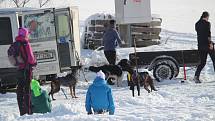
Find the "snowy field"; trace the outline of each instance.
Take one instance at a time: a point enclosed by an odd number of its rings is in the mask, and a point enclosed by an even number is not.
[[[126,80],[123,87],[118,87],[112,86],[113,94],[116,108],[115,115],[111,116],[107,115],[87,115],[85,109],[85,97],[88,86],[91,84],[95,76],[94,73],[85,72],[89,83],[83,81],[82,74],[77,87],[77,96],[79,97],[73,100],[69,94],[69,89],[63,86],[69,99],[66,100],[62,92],[55,94],[56,101],[52,101],[52,113],[27,115],[20,117],[15,93],[0,94],[0,121],[215,121],[215,74],[212,66],[212,62],[209,57],[207,64],[203,70],[200,79],[204,82],[201,84],[196,84],[192,81],[194,74],[196,68],[187,68],[187,79],[185,83],[181,83],[181,78],[183,78],[183,74],[182,67],[178,79],[168,80],[158,83],[156,81],[157,92],[148,93],[141,87],[141,96],[132,97],[131,92],[126,85]],[[196,20],[199,18],[202,11],[207,10],[211,13],[212,33],[215,33],[215,12],[212,4],[215,4],[214,0],[189,0],[161,0],[152,0],[152,13],[160,14],[163,20],[161,37],[162,37],[160,45],[156,45],[144,48],[138,48],[137,51],[173,50],[190,49],[196,49],[197,45],[195,32],[193,27]],[[107,2],[108,0],[93,0],[90,2],[87,0],[74,0],[75,4],[80,6],[80,17],[82,21],[92,14],[99,12],[114,12],[114,4],[113,0],[110,0],[112,2]],[[104,63],[103,58],[104,58],[102,52],[93,52],[89,50],[82,50],[82,62],[86,64],[91,64],[91,65]],[[128,58],[128,54],[135,50],[132,48],[122,48],[117,50],[119,59]],[[41,88],[49,91],[51,86],[47,85]],[[104,7],[93,5],[94,3],[107,5]],[[215,41],[214,36],[212,41]]]
[[[204,69],[202,73],[201,79],[203,80],[203,84],[195,84],[192,80],[194,73],[195,69],[189,68],[188,74],[188,80],[185,81],[185,83],[180,83],[180,79],[167,80],[160,83],[156,83],[156,87],[158,88],[158,92],[153,92],[149,94],[142,88],[141,91],[141,96],[132,97],[129,88],[125,86],[127,81],[124,81],[124,87],[118,87],[112,86],[114,98],[116,109],[115,116],[103,115],[87,115],[84,107],[85,103],[85,95],[88,87],[92,82],[95,75],[94,73],[86,73],[86,77],[91,82],[87,83],[81,79],[78,84],[77,91],[77,95],[79,98],[73,100],[69,94],[69,89],[63,86],[69,99],[65,99],[65,98],[62,92],[55,94],[57,100],[52,102],[53,107],[51,113],[43,114],[35,114],[30,116],[26,115],[21,117],[19,115],[16,97],[15,93],[0,94],[0,104],[1,108],[0,113],[0,121],[62,121],[132,121],[215,121],[215,78],[213,70],[212,63],[210,59],[208,59],[208,63]],[[162,40],[162,44],[144,48],[138,48],[138,51],[151,51],[155,49],[160,50],[191,49],[195,49],[196,47],[195,35],[185,34],[166,31],[161,32]],[[82,57],[88,58],[86,62],[90,62],[92,54],[94,59],[91,64],[101,61],[102,52],[94,52],[87,50],[82,50]],[[121,49],[118,49],[119,54],[119,58],[128,58],[128,53],[133,52],[133,48],[125,48]],[[50,90],[50,85],[42,87],[48,91]],[[170,36],[172,37],[166,43],[166,38]],[[178,78],[183,78],[183,74],[181,72]]]

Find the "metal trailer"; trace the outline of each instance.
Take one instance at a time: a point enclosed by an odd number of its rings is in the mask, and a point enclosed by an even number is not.
[[[174,51],[163,51],[145,52],[137,52],[136,54],[134,53],[129,54],[129,60],[130,60],[132,65],[135,66],[137,65],[137,67],[144,67],[148,69],[149,71],[153,70],[153,75],[157,81],[161,81],[167,79],[172,79],[173,77],[177,77],[179,73],[179,68],[185,66],[187,67],[196,66],[200,63],[200,59],[199,57],[198,50],[176,50]]]

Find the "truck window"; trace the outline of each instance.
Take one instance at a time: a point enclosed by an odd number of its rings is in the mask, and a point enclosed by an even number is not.
[[[57,20],[56,18],[57,22],[57,35],[58,39],[70,37],[70,33],[69,35],[70,31],[68,17],[66,14],[61,14],[56,16]]]
[[[13,42],[12,35],[11,22],[9,17],[1,17],[0,20],[0,45],[8,45],[12,43]]]
[[[53,13],[47,12],[43,13],[41,13],[25,15],[24,18],[24,26],[29,29],[31,33],[30,34],[30,38],[31,42],[36,42],[49,41],[53,40],[54,37],[55,39],[55,32],[54,17]]]

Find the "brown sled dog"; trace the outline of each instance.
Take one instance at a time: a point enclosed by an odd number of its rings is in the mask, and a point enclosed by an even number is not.
[[[78,98],[76,97],[76,93],[75,90],[78,79],[77,81],[77,73],[78,69],[72,69],[72,72],[68,74],[64,77],[58,77],[51,81],[51,91],[49,93],[50,96],[51,94],[52,100],[56,100],[53,95],[55,95],[53,94],[59,92],[60,88],[61,90],[60,86],[62,85],[70,88],[70,91],[72,98]]]

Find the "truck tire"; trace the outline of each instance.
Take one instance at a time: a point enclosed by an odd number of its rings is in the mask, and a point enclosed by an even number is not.
[[[156,65],[153,71],[153,75],[155,79],[159,82],[160,82],[167,79],[171,80],[173,78],[174,74],[174,68],[170,65],[166,63],[160,63]]]

